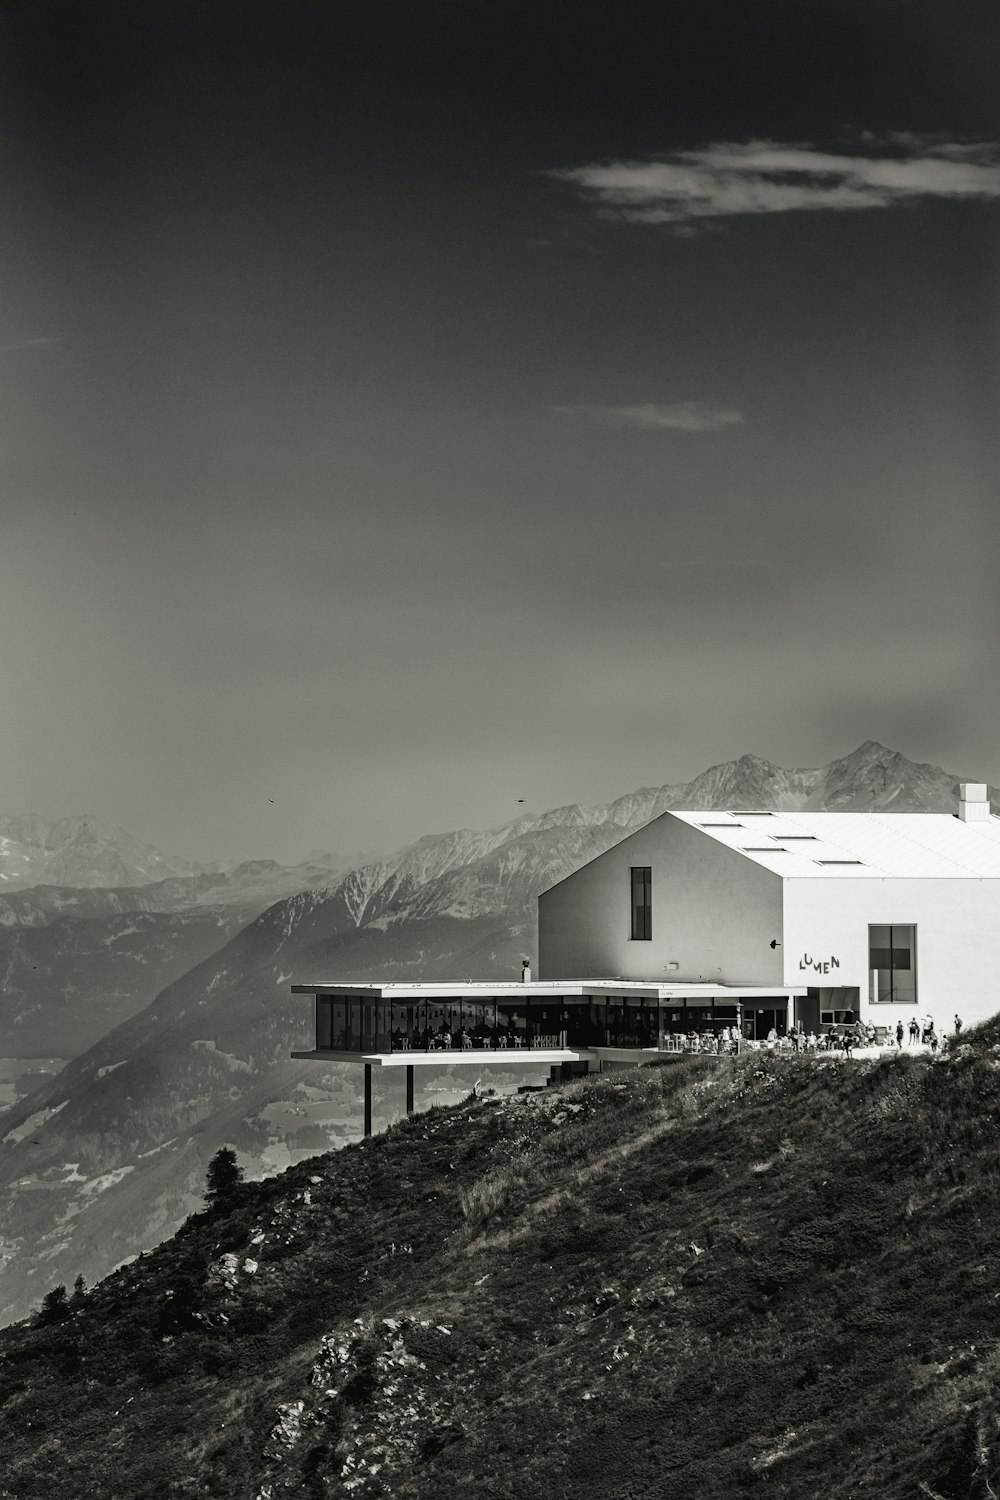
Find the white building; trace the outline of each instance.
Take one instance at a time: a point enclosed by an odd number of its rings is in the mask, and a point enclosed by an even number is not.
[[[991,815],[985,785],[963,785],[958,815],[925,813],[667,812],[539,896],[539,966],[542,979],[602,976],[682,986],[710,982],[740,994],[758,985],[784,988],[787,997],[768,1007],[744,1005],[744,1032],[750,1037],[799,1022],[814,1030],[858,1018],[893,1031],[899,1019],[930,1015],[941,1032],[951,1030],[956,1011],[967,1025],[1000,1011],[1000,819]]]
[[[882,1039],[893,1036],[898,1022],[932,1017],[939,1034],[951,1031],[956,1012],[967,1026],[1000,1011],[1000,819],[991,815],[985,785],[962,785],[959,814],[747,812],[667,812],[539,896],[539,979],[519,982],[363,983],[318,980],[292,986],[293,992],[314,995],[316,1047],[292,1056],[358,1063],[365,1066],[365,1131],[371,1130],[372,1067],[405,1068],[407,1110],[413,1107],[416,1066],[542,1063],[559,1073],[642,1062],[687,1034],[759,1040],[797,1025],[817,1033],[861,1021],[874,1023]]]

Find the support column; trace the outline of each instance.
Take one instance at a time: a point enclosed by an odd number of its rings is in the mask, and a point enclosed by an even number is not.
[[[364,1067],[364,1137],[369,1137],[372,1132],[372,1066],[369,1062]]]
[[[414,1113],[414,1069],[413,1065],[407,1065],[406,1070],[406,1112],[408,1115]]]

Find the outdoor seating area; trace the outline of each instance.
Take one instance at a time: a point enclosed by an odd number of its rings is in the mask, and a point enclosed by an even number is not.
[[[423,1051],[471,1051],[516,1049],[529,1047],[542,1048],[557,1048],[566,1044],[559,1035],[540,1035],[532,1037],[512,1028],[469,1031],[462,1027],[455,1033],[445,1027],[433,1032],[427,1028],[409,1033],[398,1031],[391,1034],[391,1047],[394,1052]]]
[[[658,1050],[662,1052],[715,1055],[735,1055],[740,1049],[740,1038],[737,1027],[724,1027],[718,1031],[711,1031],[684,1033],[664,1033],[659,1039]]]
[[[664,1034],[660,1039],[659,1050],[665,1052],[710,1055],[722,1055],[746,1052],[793,1055],[815,1055],[826,1054],[876,1056],[885,1051],[914,1050],[936,1052],[938,1039],[932,1023],[920,1029],[894,1035],[888,1027],[859,1022],[852,1025],[834,1026],[809,1033],[794,1027],[789,1033],[778,1035],[775,1030],[765,1038],[741,1037],[735,1027],[725,1028],[719,1033]]]

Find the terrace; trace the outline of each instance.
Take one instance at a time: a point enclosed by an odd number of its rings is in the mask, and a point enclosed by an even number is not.
[[[669,985],[623,981],[529,981],[520,983],[410,984],[363,985],[320,983],[292,985],[293,993],[315,996],[315,1048],[292,1056],[365,1065],[366,1133],[370,1129],[371,1067],[406,1067],[407,1112],[413,1108],[415,1066],[481,1066],[502,1063],[543,1064],[562,1069],[640,1062],[671,1048],[671,1038],[692,1032],[712,1033],[741,1024],[742,1006],[779,998],[779,992],[703,984]]]

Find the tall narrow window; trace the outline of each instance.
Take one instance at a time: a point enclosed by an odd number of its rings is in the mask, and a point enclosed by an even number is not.
[[[651,867],[631,867],[631,936],[633,940],[651,940]]]
[[[869,965],[871,978],[870,1001],[876,1002],[916,1004],[916,930],[914,925],[892,925],[869,926]]]

